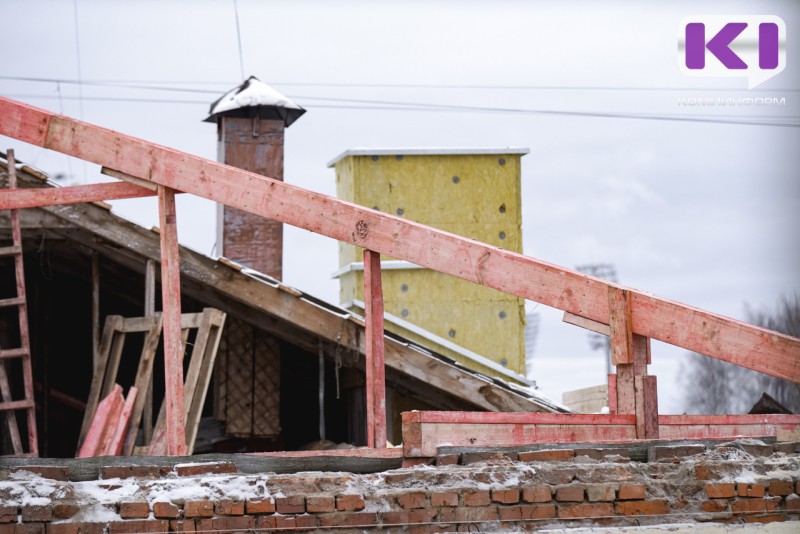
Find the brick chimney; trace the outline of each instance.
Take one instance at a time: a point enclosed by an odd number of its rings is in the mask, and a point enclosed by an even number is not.
[[[306,111],[253,76],[214,102],[205,121],[217,123],[218,141],[218,161],[278,180],[283,180],[284,130]],[[219,254],[253,269],[278,279],[282,279],[282,264],[283,232],[282,223],[223,205],[218,205],[217,224],[217,248]]]

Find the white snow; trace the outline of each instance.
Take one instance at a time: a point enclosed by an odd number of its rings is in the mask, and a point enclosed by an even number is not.
[[[262,106],[270,106],[302,110],[302,108],[280,93],[254,77],[250,77],[245,84],[247,86],[243,89],[239,86],[226,93],[216,104],[211,110],[210,114],[213,115],[220,113],[245,107]]]

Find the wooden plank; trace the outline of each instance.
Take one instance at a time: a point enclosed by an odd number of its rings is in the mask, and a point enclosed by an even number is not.
[[[101,393],[101,397],[107,396],[111,391],[116,382],[120,363],[126,337],[126,333],[121,331],[117,331],[114,336],[110,352],[106,362],[105,377]]]
[[[8,435],[11,441],[13,451],[15,455],[20,455],[24,453],[15,412],[12,410],[4,410],[3,416],[8,431]],[[4,360],[0,362],[0,395],[4,404],[12,402],[11,390],[6,367],[6,363]]]
[[[146,395],[144,394],[149,387],[153,370],[153,366],[156,350],[160,340],[162,328],[162,319],[158,318],[155,325],[146,334],[140,358],[134,385],[138,392],[131,416],[131,422],[124,449],[126,455],[131,455],[134,447],[144,407]]]
[[[365,249],[364,254],[364,281],[366,336],[366,363],[367,447],[382,448],[386,446],[386,414],[384,348],[384,313],[381,278],[380,254]]]
[[[0,190],[0,209],[20,209],[63,204],[70,204],[82,202],[93,202],[106,200],[147,197],[156,195],[151,190],[125,182],[110,182],[75,186],[30,188],[14,190]]]
[[[578,414],[529,413],[521,412],[459,412],[437,411],[415,411],[402,413],[403,422],[439,423],[452,424],[482,424],[487,425],[526,424],[567,425],[577,424],[582,425],[634,425],[636,419],[631,415]]]
[[[609,287],[608,291],[609,315],[610,347],[612,365],[629,364],[633,363],[633,334],[631,327],[630,293],[626,290],[614,287]]]
[[[91,419],[90,427],[77,455],[78,458],[83,458],[97,456],[103,447],[103,443],[109,431],[109,427],[112,422],[116,422],[116,417],[119,413],[123,404],[122,397],[122,389],[120,385],[115,385],[110,394],[103,398],[97,406],[97,408]]]
[[[634,380],[636,400],[636,428],[637,438],[642,439],[659,439],[658,409],[657,386],[656,376],[636,376]]]
[[[155,260],[147,259],[145,266],[145,284],[144,307],[144,315],[148,317],[155,317],[155,286],[156,264]],[[152,440],[153,424],[153,387],[152,378],[146,392],[142,423],[143,427],[143,438],[145,444],[149,444]]]
[[[181,343],[180,260],[176,220],[175,191],[168,187],[158,187],[161,252],[161,269],[164,342],[167,451],[169,455],[186,455],[185,431],[185,418],[183,380],[183,347]]]
[[[607,375],[608,383],[608,405],[610,414],[614,414],[618,413],[617,400],[617,391],[616,380],[617,376],[614,374]]]
[[[563,322],[570,324],[607,336],[611,336],[611,331],[609,325],[594,321],[569,312],[565,312],[562,318]]]
[[[99,256],[95,251],[92,255],[92,310],[91,314],[92,318],[92,336],[93,358],[93,366],[95,366],[99,358],[100,342],[100,313],[99,309],[100,301],[100,286],[99,277],[100,273],[99,260]]]
[[[109,455],[116,456],[121,455],[123,451],[128,428],[138,391],[136,387],[132,386],[129,390],[128,394],[118,420],[114,428],[114,433],[106,453]]]
[[[187,453],[192,455],[196,439],[197,433],[211,378],[225,320],[227,314],[215,309],[206,309],[203,314],[207,319],[209,327],[205,339],[200,367],[197,374],[195,389],[190,402],[187,402],[187,429],[186,433]]]
[[[122,326],[122,317],[114,315],[112,316],[107,316],[105,322],[99,350],[99,359],[94,367],[92,380],[89,393],[87,400],[87,405],[82,424],[79,436],[78,447],[80,449],[88,432],[97,407],[101,397],[108,361],[112,347],[116,332]]]
[[[326,457],[337,458],[403,458],[403,449],[399,447],[393,447],[391,448],[360,448],[336,450],[291,451],[267,452],[251,452],[243,453],[243,455],[252,456],[274,458],[322,458]]]

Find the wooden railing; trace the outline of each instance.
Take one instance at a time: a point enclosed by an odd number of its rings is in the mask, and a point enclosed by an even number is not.
[[[178,306],[165,314],[164,331],[178,342],[168,345],[167,376],[176,393],[167,417],[173,428],[182,428],[179,370],[176,364],[180,330],[170,326],[170,315],[180,317],[178,285],[179,269],[174,261],[178,245],[175,230],[174,193],[186,192],[364,248],[372,271],[365,278],[365,295],[380,296],[380,253],[559,309],[589,324],[607,326],[612,339],[612,354],[616,369],[617,412],[637,414],[637,435],[651,438],[658,425],[654,378],[646,374],[651,338],[780,378],[800,383],[800,340],[742,322],[671,301],[532,258],[245,171],[0,97],[0,134],[101,165],[108,174],[130,183],[116,190],[108,184],[67,187],[39,193],[0,191],[0,209],[7,209],[158,194],[161,219],[165,311]],[[385,421],[382,376],[382,308],[378,298],[368,299],[367,330],[373,336],[367,346],[368,372],[374,373],[375,387],[370,398],[372,422]],[[176,431],[169,450],[173,455],[180,452],[180,437]],[[381,447],[385,434],[371,433],[374,444]]]

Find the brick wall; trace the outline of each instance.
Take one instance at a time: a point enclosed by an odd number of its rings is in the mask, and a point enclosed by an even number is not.
[[[239,531],[281,529],[305,530],[336,527],[336,531],[401,530],[419,533],[491,528],[495,530],[530,530],[546,526],[626,526],[693,522],[740,523],[800,520],[800,455],[791,448],[758,456],[738,448],[722,447],[707,452],[673,449],[648,462],[632,462],[619,450],[536,451],[508,453],[462,453],[440,458],[444,465],[409,468],[364,475],[341,473],[302,473],[289,475],[237,473],[234,463],[192,464],[167,468],[148,466],[102,468],[98,481],[70,481],[71,472],[63,467],[28,467],[3,470],[0,476],[0,534],[126,534],[158,532]]]

